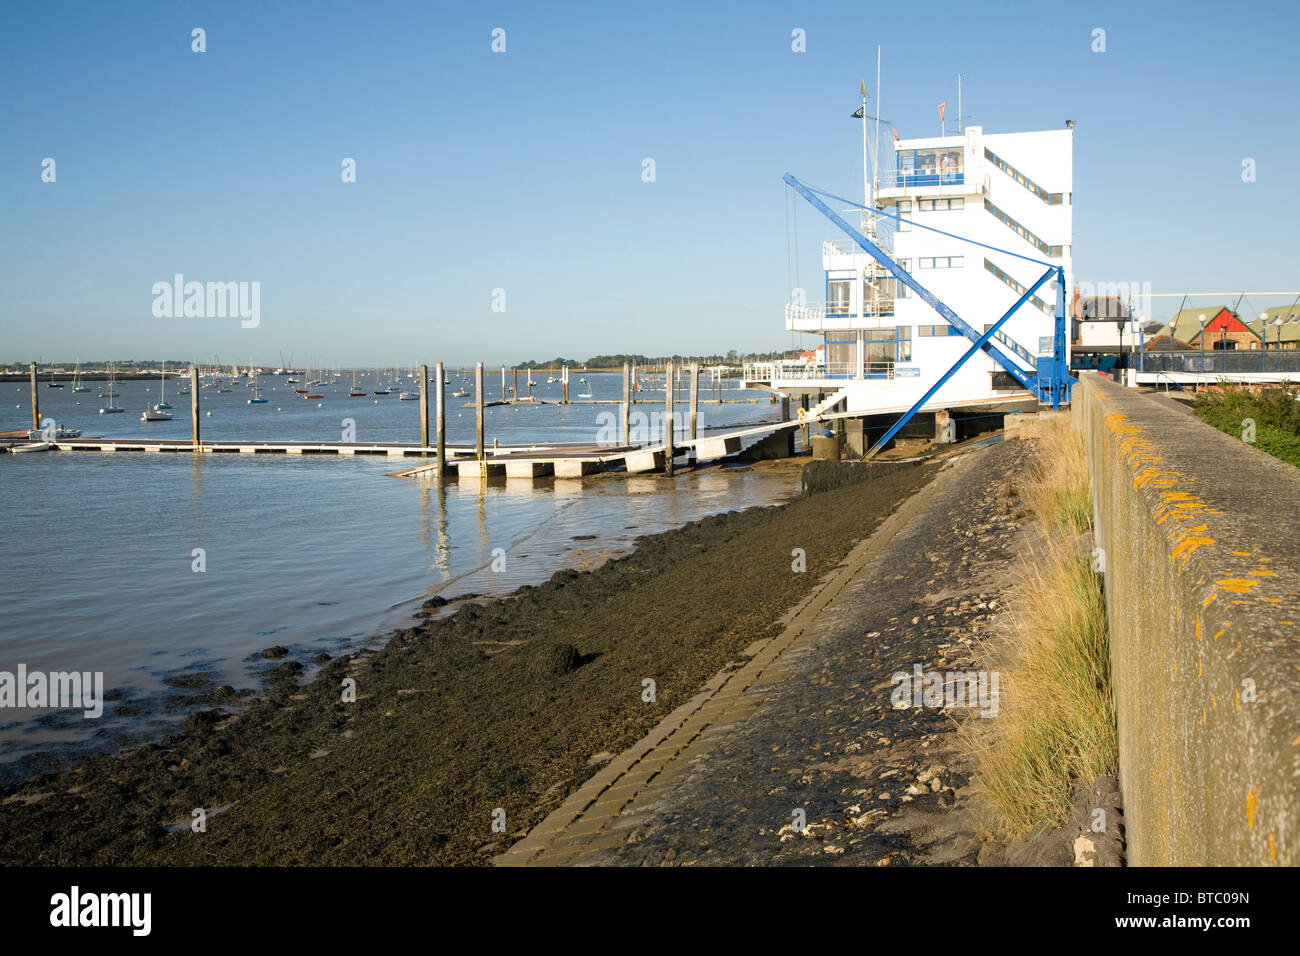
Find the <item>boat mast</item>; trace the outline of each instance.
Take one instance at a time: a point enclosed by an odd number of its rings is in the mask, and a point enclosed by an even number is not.
[[[879,130],[881,106],[881,48],[878,43],[877,50],[877,78],[876,95],[875,134],[873,146],[873,186],[872,193],[873,197],[878,194],[879,184]],[[873,233],[876,215],[872,211]],[[874,202],[869,204],[874,206]]]
[[[860,91],[861,104],[860,109],[862,121],[862,150],[863,172],[864,206],[871,206],[871,192],[869,174],[867,144],[867,119],[866,106],[867,98],[866,94],[865,81],[862,81]],[[864,209],[864,218],[868,218],[865,224],[868,237],[874,239],[874,224],[868,214]]]

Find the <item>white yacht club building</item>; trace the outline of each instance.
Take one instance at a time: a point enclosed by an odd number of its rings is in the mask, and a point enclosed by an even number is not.
[[[988,329],[1048,268],[1039,262],[1064,267],[1067,290],[1071,281],[1073,128],[993,135],[971,125],[960,135],[894,141],[894,169],[881,174],[874,207],[902,218],[846,215],[929,291],[980,333]],[[842,393],[835,409],[864,415],[906,412],[973,344],[845,234],[822,242],[825,290],[821,301],[786,303],[786,329],[820,337],[802,348],[825,347],[818,362],[796,361],[752,364],[745,369],[747,384],[814,401]],[[928,402],[922,411],[1035,407],[1038,401],[984,353],[973,356]],[[1051,280],[1011,317],[994,339],[1003,352],[1032,377],[1040,355],[1051,355],[1057,289]],[[1032,262],[919,227],[924,225],[1039,261]]]

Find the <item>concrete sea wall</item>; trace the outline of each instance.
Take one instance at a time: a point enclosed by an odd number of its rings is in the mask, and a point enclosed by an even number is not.
[[[1300,497],[1300,471],[1170,405],[1086,372],[1074,394],[1073,412],[1083,428],[1094,489],[1098,543],[1104,563],[1129,861],[1132,865],[1295,865],[1300,862]]]

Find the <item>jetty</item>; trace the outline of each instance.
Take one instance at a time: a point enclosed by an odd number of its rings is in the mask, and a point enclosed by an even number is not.
[[[634,474],[662,471],[671,477],[680,457],[692,464],[730,457],[765,442],[764,457],[787,457],[795,453],[794,431],[804,429],[804,447],[810,446],[812,425],[837,416],[828,412],[844,397],[840,392],[810,408],[807,399],[793,417],[789,397],[781,398],[781,420],[705,434],[698,427],[700,368],[695,364],[676,370],[671,362],[666,368],[661,435],[648,442],[633,441],[632,406],[637,403],[635,371],[625,364],[620,408],[618,434],[597,442],[544,442],[504,445],[485,441],[485,408],[510,403],[485,400],[483,363],[475,368],[475,443],[450,445],[446,440],[446,376],[442,363],[436,364],[433,377],[433,413],[430,417],[430,378],[428,366],[420,366],[420,438],[419,442],[277,441],[237,439],[205,440],[202,435],[201,398],[197,367],[190,370],[191,435],[188,439],[143,437],[64,436],[41,414],[36,366],[31,366],[32,429],[0,435],[0,449],[30,441],[35,434],[53,450],[68,452],[275,455],[302,456],[309,455],[411,457],[433,460],[391,473],[396,478],[454,475],[460,478],[514,478],[579,477],[610,471]],[[678,412],[677,374],[687,378],[689,397],[685,417]],[[732,399],[756,403],[760,399]]]

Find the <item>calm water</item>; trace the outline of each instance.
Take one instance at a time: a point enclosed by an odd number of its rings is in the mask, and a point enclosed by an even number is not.
[[[274,643],[287,646],[296,660],[363,646],[403,624],[429,595],[497,594],[543,580],[561,566],[590,567],[629,547],[635,536],[661,531],[710,513],[776,501],[793,493],[793,482],[743,469],[708,469],[667,482],[653,477],[473,482],[395,479],[388,475],[417,459],[48,453],[0,457],[0,532],[6,545],[0,555],[0,669],[104,671],[105,690],[120,690],[141,715],[119,716],[111,703],[100,720],[84,720],[79,711],[0,711],[0,765],[41,749],[64,753],[110,748],[159,733],[180,719],[182,693],[165,685],[166,678],[201,672],[236,687],[258,687],[269,664],[257,653]],[[281,381],[263,378],[268,405],[248,406],[243,386],[226,395],[203,390],[205,438],[339,440],[343,418],[355,419],[358,441],[418,440],[418,404],[392,396],[348,400],[349,374],[319,402],[306,402]],[[176,395],[176,422],[141,424],[139,412],[157,399],[157,382],[125,386],[122,415],[100,416],[99,382],[89,394],[41,387],[42,414],[92,435],[188,434],[188,398]],[[595,440],[598,415],[617,406],[493,408],[486,432],[504,443]],[[703,426],[773,421],[774,408],[763,395],[758,404],[701,405]],[[473,415],[451,398],[450,440],[472,441]],[[4,427],[19,427],[29,414],[26,384],[17,387]],[[596,398],[618,396],[620,375],[586,375]],[[506,551],[505,571],[490,569],[496,548]],[[534,395],[560,394],[541,377]],[[194,571],[194,549],[203,549],[205,569]],[[491,399],[499,392],[499,371],[486,390]],[[571,394],[588,391],[573,377]]]

